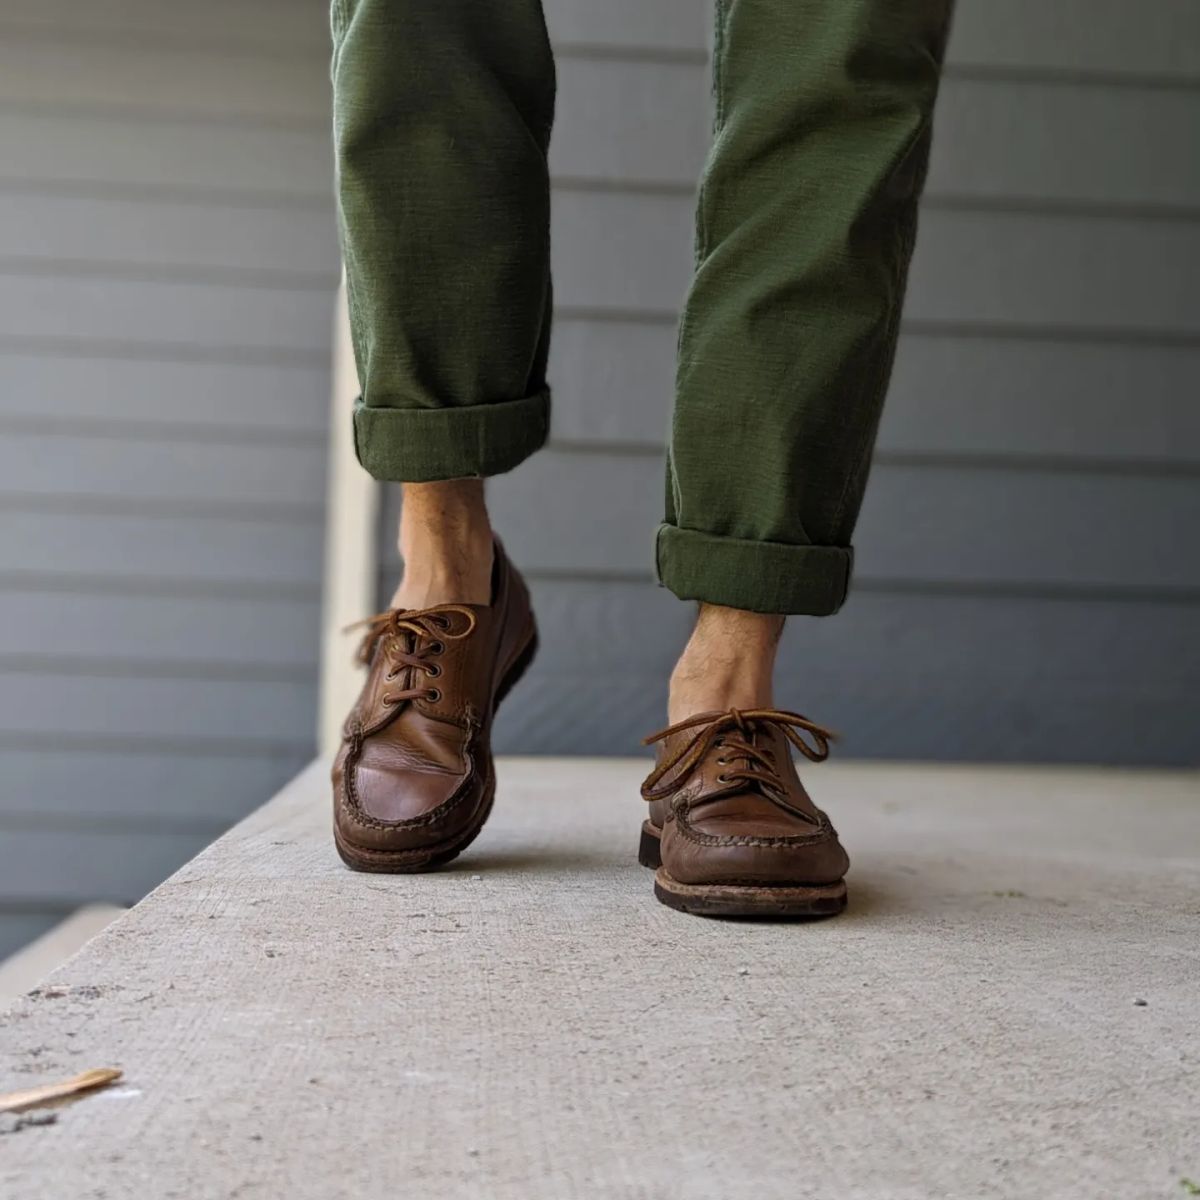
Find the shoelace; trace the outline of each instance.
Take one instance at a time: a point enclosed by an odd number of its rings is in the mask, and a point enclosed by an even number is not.
[[[358,650],[357,659],[366,666],[370,664],[382,640],[390,638],[392,643],[384,649],[391,661],[385,681],[395,680],[406,669],[424,673],[426,678],[435,678],[441,674],[441,665],[428,661],[444,652],[446,641],[463,639],[474,631],[478,620],[471,609],[457,605],[440,605],[422,610],[387,610],[348,627],[347,631],[359,628],[367,630]],[[441,699],[441,690],[423,685],[383,694],[380,701],[386,708],[409,700],[424,699],[435,702]],[[463,615],[467,620],[466,628],[458,632],[451,632],[450,614]],[[412,640],[405,646],[406,635]]]
[[[755,730],[768,726],[778,727],[802,755],[814,763],[827,759],[836,735],[800,714],[774,709],[733,710],[718,717],[697,716],[670,726],[644,739],[644,744],[651,745],[690,729],[703,728],[675,753],[664,756],[642,785],[642,797],[648,801],[665,799],[678,789],[675,779],[663,785],[662,780],[678,772],[682,779],[701,762],[713,747],[719,744],[724,752],[717,762],[730,768],[717,777],[721,784],[758,784],[763,795],[777,806],[811,821],[811,815],[785,800],[786,789],[771,752],[754,743]],[[805,738],[805,733],[813,739],[811,745]]]

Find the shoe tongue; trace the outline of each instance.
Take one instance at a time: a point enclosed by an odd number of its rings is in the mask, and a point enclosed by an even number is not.
[[[765,764],[730,745],[731,740],[739,741],[759,749],[772,748],[774,741],[771,728],[758,723],[749,723],[743,728],[733,726],[719,736],[714,743],[701,768],[704,774],[707,793],[729,792],[766,794],[766,785],[759,779],[737,779],[737,770],[746,768],[769,773]],[[721,775],[734,777],[727,782],[720,782]]]

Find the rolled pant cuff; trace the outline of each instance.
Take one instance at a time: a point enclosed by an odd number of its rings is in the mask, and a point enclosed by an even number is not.
[[[678,597],[760,613],[821,616],[835,614],[845,601],[853,564],[853,551],[851,547],[807,546],[729,538],[663,524],[657,534],[656,555],[659,580]]]
[[[420,482],[499,475],[512,469],[544,444],[549,430],[550,393],[544,390],[519,399],[488,404],[440,408],[410,408],[368,407],[360,399],[354,411],[354,445],[359,462],[374,478],[385,481]]]

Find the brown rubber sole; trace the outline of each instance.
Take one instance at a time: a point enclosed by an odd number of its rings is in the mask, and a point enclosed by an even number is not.
[[[475,822],[467,829],[453,838],[418,849],[406,851],[383,851],[359,847],[345,841],[334,826],[334,842],[339,855],[346,865],[358,872],[391,874],[422,873],[433,870],[455,859],[475,840],[489,816],[494,802],[495,782],[494,777],[488,781],[485,801]]]
[[[489,777],[485,785],[485,796],[478,815],[469,827],[443,842],[413,850],[387,851],[359,847],[342,839],[335,823],[334,840],[338,855],[348,867],[358,872],[396,874],[427,872],[449,863],[467,849],[480,833],[490,814],[494,803],[495,789],[494,772],[489,771]],[[525,674],[537,653],[538,635],[535,626],[524,646],[504,673],[496,694],[494,710]]]
[[[684,884],[672,878],[662,866],[659,834],[651,822],[645,821],[642,828],[638,858],[642,865],[655,871],[654,895],[664,905],[695,915],[717,917],[773,919],[816,919],[835,915],[843,911],[847,904],[847,890],[844,880],[828,885],[805,886],[801,885],[765,886],[722,884]]]

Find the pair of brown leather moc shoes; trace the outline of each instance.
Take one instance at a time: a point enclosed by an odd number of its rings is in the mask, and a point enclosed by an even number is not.
[[[496,542],[491,605],[448,604],[420,611],[392,610],[371,619],[359,654],[369,670],[364,688],[345,725],[343,743],[333,768],[335,841],[342,859],[353,869],[380,872],[425,871],[452,860],[475,839],[490,812],[496,787],[489,735],[497,705],[531,662],[538,640],[526,585]],[[802,716],[772,709],[703,713],[646,739],[658,745],[658,762],[641,789],[651,808],[642,830],[639,861],[656,870],[655,893],[663,903],[688,912],[716,916],[807,917],[830,915],[845,908],[848,859],[827,816],[812,803],[796,775],[793,748],[815,763],[827,757],[830,734]]]

